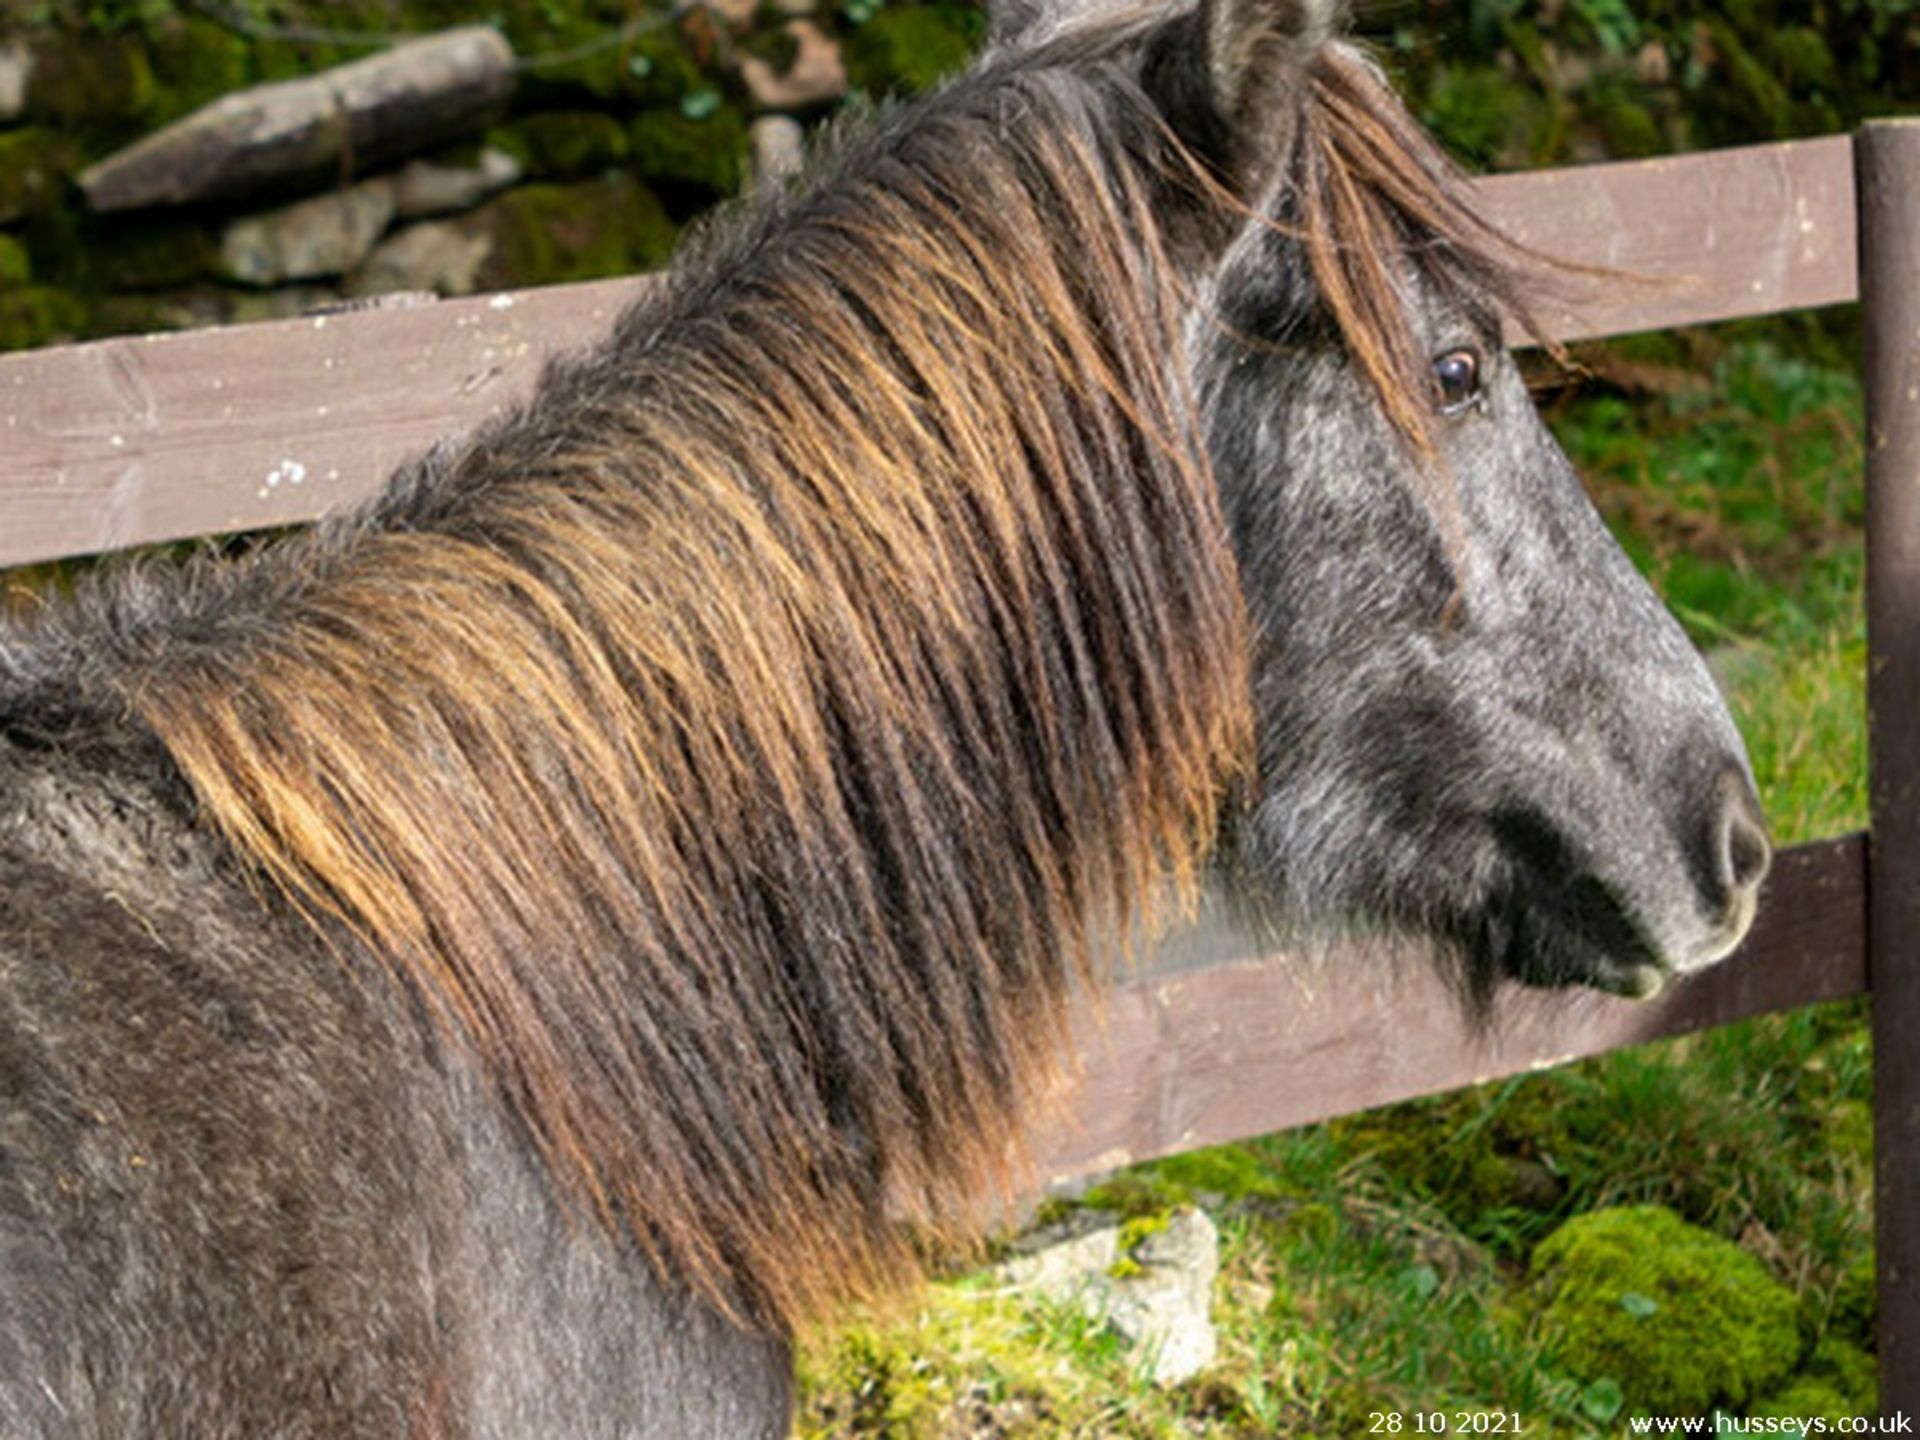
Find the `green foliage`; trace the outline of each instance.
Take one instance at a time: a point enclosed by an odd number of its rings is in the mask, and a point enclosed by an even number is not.
[[[1557,1087],[1514,1080],[1492,1087],[1477,1087],[1429,1102],[1396,1106],[1332,1122],[1330,1132],[1351,1154],[1362,1156],[1422,1202],[1440,1208],[1463,1233],[1505,1254],[1523,1254],[1530,1238],[1544,1230],[1566,1194],[1564,1168],[1583,1147],[1592,1148],[1595,1121]]]
[[[75,166],[75,152],[70,140],[51,127],[36,126],[0,132],[0,225],[47,212],[60,205],[65,197],[65,174]]]
[[[156,87],[149,120],[155,124],[168,122],[245,85],[252,81],[252,54],[246,39],[200,16],[173,16],[150,26],[146,43]]]
[[[1829,1321],[1835,1333],[1849,1336],[1862,1345],[1872,1343],[1877,1317],[1877,1296],[1874,1252],[1868,1245],[1854,1251],[1834,1287]]]
[[[1374,23],[1418,114],[1474,162],[1511,167],[1742,143],[1847,130],[1868,116],[1913,109],[1920,94],[1920,7],[1907,0],[1738,4],[1712,8],[1650,0],[1477,0],[1466,7],[1465,25],[1435,34],[1407,27],[1402,9],[1383,7]]]
[[[0,287],[9,287],[27,284],[32,278],[31,256],[25,244],[11,235],[0,233]]]
[[[94,286],[106,289],[140,291],[187,284],[212,271],[217,260],[217,248],[207,226],[163,211],[120,217],[100,227],[110,238],[88,249],[88,278]]]
[[[1601,1210],[1572,1219],[1535,1249],[1529,1272],[1537,1320],[1559,1362],[1582,1380],[1613,1379],[1629,1403],[1661,1413],[1701,1414],[1718,1402],[1745,1403],[1776,1385],[1792,1371],[1801,1349],[1795,1297],[1746,1251],[1656,1205]]]
[[[1556,413],[1556,434],[1594,489],[1596,502],[1624,545],[1704,645],[1797,628],[1814,629],[1840,618],[1856,589],[1864,513],[1859,381],[1852,372],[1787,355],[1765,341],[1728,345],[1699,368],[1635,360],[1629,349],[1614,370],[1657,387],[1648,404],[1614,388],[1578,401]]]
[[[33,348],[82,333],[86,322],[85,308],[70,292],[50,286],[26,284],[0,286],[0,351]]]
[[[737,107],[720,105],[716,95],[713,105],[701,103],[690,114],[685,104],[673,109],[648,110],[635,117],[628,128],[629,151],[637,168],[657,182],[694,186],[717,197],[737,193],[745,175],[748,143],[746,121]]]
[[[628,152],[628,136],[618,117],[597,111],[550,110],[532,113],[489,130],[487,140],[520,161],[529,176],[550,179],[580,179],[599,174],[625,158]]]
[[[1436,68],[1419,103],[1421,120],[1443,138],[1462,159],[1483,169],[1511,155],[1531,156],[1552,127],[1553,107],[1525,79],[1495,66],[1448,65]]]
[[[880,9],[845,38],[845,59],[851,84],[869,93],[916,93],[930,88],[941,79],[964,66],[984,36],[985,18],[982,8],[945,1]]]
[[[671,253],[676,230],[656,195],[624,174],[569,184],[540,184],[518,187],[495,199],[479,212],[496,245],[479,280],[486,288],[500,288],[536,275],[551,283],[602,278],[661,266]]]
[[[709,83],[708,68],[718,56],[699,10],[689,14],[679,23],[670,23],[665,9],[637,20],[633,5],[609,6],[556,1],[537,10],[525,3],[513,8],[504,29],[523,59],[527,102],[543,106],[558,105],[577,108],[584,103],[641,107],[677,104],[683,95]]]
[[[1819,1416],[1830,1423],[1878,1412],[1878,1380],[1874,1359],[1854,1344],[1830,1336],[1819,1343],[1803,1370],[1780,1389],[1749,1407],[1747,1413],[1755,1417]]]

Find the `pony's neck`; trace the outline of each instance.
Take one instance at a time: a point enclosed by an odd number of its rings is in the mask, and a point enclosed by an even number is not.
[[[1175,366],[1180,316],[1128,110],[1054,74],[970,81],[831,162],[815,189],[752,221],[623,319],[609,343],[554,366],[530,406],[411,468],[368,510],[234,573],[212,606],[181,603],[118,681],[230,844],[319,926],[390,965],[489,1066],[564,1190],[632,1233],[660,1265],[737,1312],[777,1326],[910,1261],[889,1209],[961,1214],[1015,1162],[1015,1137],[1055,1070],[1070,973],[1087,965],[1087,935],[1122,932],[1172,884],[1190,883],[1210,838],[1222,775],[1243,753],[1247,712],[1239,591]]]

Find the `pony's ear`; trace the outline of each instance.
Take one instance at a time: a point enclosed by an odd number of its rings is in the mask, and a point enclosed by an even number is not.
[[[1199,13],[1204,29],[1205,60],[1214,105],[1233,131],[1254,145],[1267,145],[1279,139],[1269,131],[1297,90],[1303,72],[1344,23],[1344,0],[1202,0]]]
[[[1344,28],[1345,0],[1201,0],[1197,8],[1165,26],[1146,58],[1143,78],[1148,90],[1180,137],[1240,186],[1252,188],[1287,153],[1293,117],[1306,83],[1306,73],[1320,52]]]
[[[987,46],[991,48],[1014,44],[1029,33],[1038,22],[1048,14],[1051,8],[1047,0],[990,0],[986,7],[988,15]]]

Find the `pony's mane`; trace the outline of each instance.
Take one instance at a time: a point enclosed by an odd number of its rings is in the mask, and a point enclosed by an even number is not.
[[[960,85],[834,160],[816,185],[741,226],[621,319],[607,344],[555,366],[526,410],[405,471],[370,510],[279,546],[227,576],[189,578],[168,616],[123,620],[121,693],[170,753],[213,825],[319,926],[382,957],[497,1077],[562,1188],[632,1234],[660,1266],[742,1318],[778,1327],[910,1263],[898,1217],[962,1214],[1015,1173],[1021,1133],[1063,1057],[1065,999],[1097,936],[1111,942],[1194,881],[1229,776],[1248,749],[1247,648],[1235,571],[1179,377],[1176,300],[1140,158],[1159,142],[1118,68],[1095,87],[1040,69]]]

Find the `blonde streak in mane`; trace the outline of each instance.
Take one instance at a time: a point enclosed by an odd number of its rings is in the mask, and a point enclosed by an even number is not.
[[[893,655],[893,647],[889,647],[882,638],[871,646],[869,665],[889,664]],[[871,688],[878,695],[892,695],[897,686],[881,684]],[[970,1096],[956,1096],[956,1103],[967,1101]],[[979,1111],[979,1104],[973,1104],[972,1108]],[[948,1000],[948,1004],[952,1004],[952,1000]]]
[[[920,432],[920,410],[906,401],[899,386],[881,387],[892,401],[890,421],[922,441],[919,446],[907,445],[907,453],[897,458],[911,462],[915,450],[924,450],[931,460],[938,450]],[[981,470],[971,486],[974,493],[998,501],[1006,488],[988,482],[1006,466],[1004,451],[994,459],[993,467]],[[913,363],[911,330],[918,328],[912,324],[911,311],[906,315],[886,315],[892,340],[907,349],[909,363]],[[873,647],[872,663],[883,665],[903,676],[897,647],[888,646],[885,635],[873,635],[867,643]],[[925,467],[916,466],[915,489],[930,492],[951,482],[941,479],[953,466],[933,463]],[[962,530],[955,539],[963,548],[958,558],[964,571],[979,569],[981,564],[972,535]],[[1002,407],[997,404],[966,404],[967,385],[956,386],[960,401],[949,400],[948,407],[992,416]],[[970,631],[978,628],[972,617],[957,617],[946,623],[953,626],[953,639],[971,643]],[[939,530],[935,532],[934,552],[944,553]],[[942,586],[942,594],[953,590],[951,583]],[[944,307],[936,312],[942,316],[952,313]],[[823,301],[823,308],[832,309],[831,301]],[[942,567],[951,571],[951,564]]]
[[[1038,723],[1047,727],[1054,719],[1049,683],[1030,632],[1013,618],[1032,613],[1033,594],[1027,564],[1042,520],[1026,486],[981,483],[975,478],[1007,473],[1022,465],[1018,438],[1006,419],[1014,405],[968,403],[966,396],[993,388],[992,366],[973,352],[962,351],[963,382],[924,400],[921,407],[954,453],[954,461],[933,483],[952,489],[955,503],[964,488],[971,511],[984,523],[980,533],[965,527],[954,535],[957,563],[967,575],[993,577],[977,591],[989,608],[986,625],[973,618],[968,624],[985,642],[1010,646],[1027,656],[1027,669],[1039,700]],[[911,312],[893,317],[892,336],[916,371],[930,371],[941,356],[942,342]],[[950,302],[934,308],[932,323],[966,324]],[[1057,770],[1049,777],[1057,801],[1068,796]],[[1051,865],[1050,890],[1066,888]],[[1028,825],[1029,834],[1039,834],[1037,823]]]

